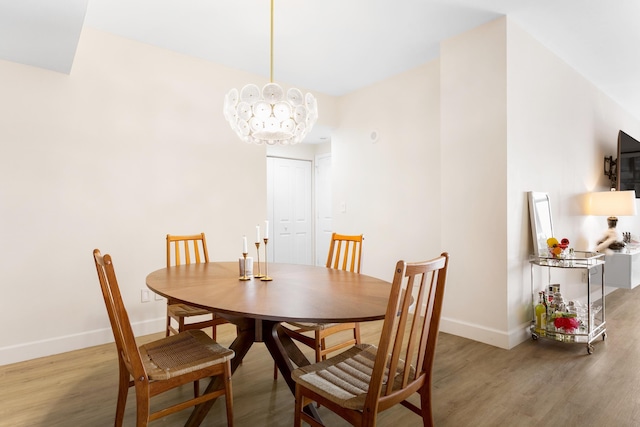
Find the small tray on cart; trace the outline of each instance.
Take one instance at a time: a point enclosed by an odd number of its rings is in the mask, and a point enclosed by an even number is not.
[[[538,255],[532,255],[530,258],[530,263],[541,266],[567,268],[591,268],[600,264],[604,264],[604,260],[605,254],[596,252],[584,251],[572,251],[573,255],[569,254],[565,256]]]

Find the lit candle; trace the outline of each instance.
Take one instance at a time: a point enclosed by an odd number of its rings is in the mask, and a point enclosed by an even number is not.
[[[267,240],[269,237],[269,221],[267,220],[265,220],[265,236],[264,236]]]
[[[247,241],[246,236],[243,236],[243,253],[248,253],[247,246]]]
[[[259,225],[256,225],[256,243],[259,243],[260,241],[260,229]]]

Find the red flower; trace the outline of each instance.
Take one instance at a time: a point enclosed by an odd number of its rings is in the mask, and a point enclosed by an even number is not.
[[[579,322],[578,318],[574,317],[559,317],[554,319],[554,326],[557,328],[563,328],[566,332],[571,332],[579,327]]]

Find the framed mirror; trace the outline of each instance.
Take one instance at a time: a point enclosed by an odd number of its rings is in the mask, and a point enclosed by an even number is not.
[[[534,255],[539,256],[547,256],[547,244],[546,242],[549,237],[553,237],[553,229],[551,209],[549,197],[547,193],[529,191],[528,196],[531,228],[532,234]]]

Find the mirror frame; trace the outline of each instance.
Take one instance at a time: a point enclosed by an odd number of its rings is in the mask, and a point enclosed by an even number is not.
[[[547,256],[547,246],[546,242],[549,237],[553,237],[553,225],[550,201],[548,194],[543,192],[528,191],[528,195],[530,218],[534,255],[537,256]]]

